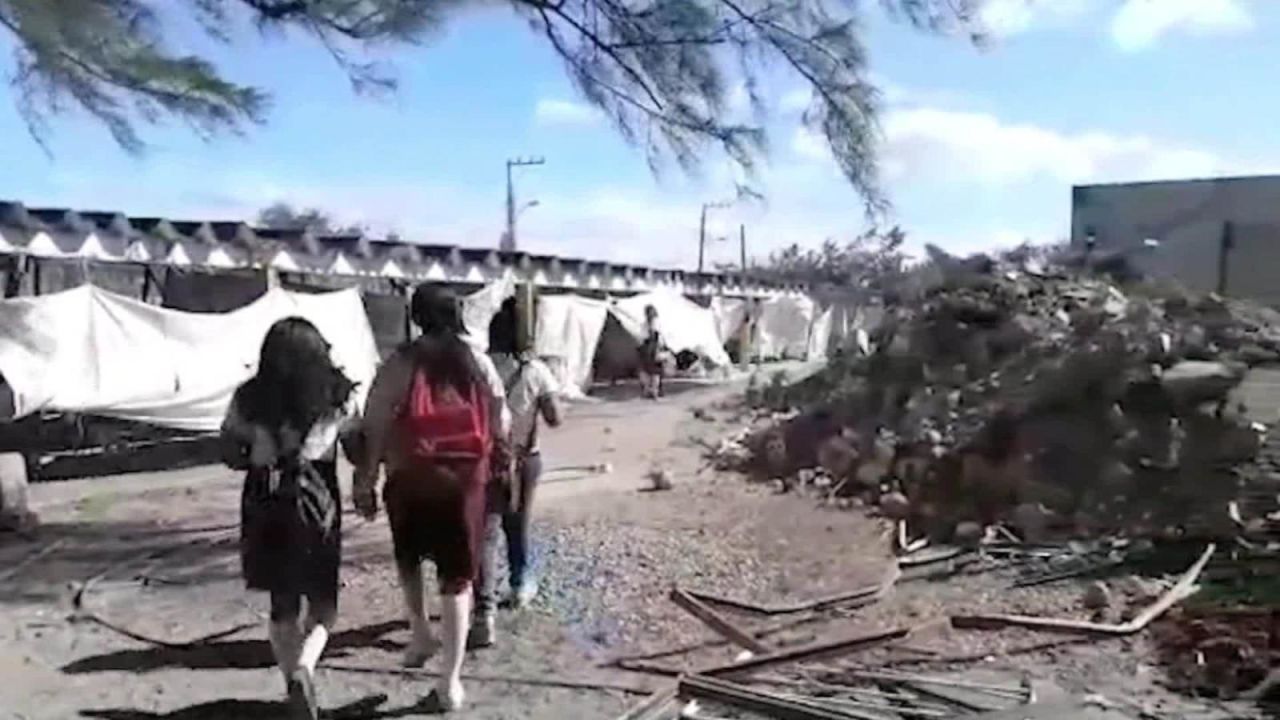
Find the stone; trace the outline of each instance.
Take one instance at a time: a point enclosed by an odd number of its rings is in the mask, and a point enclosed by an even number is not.
[[[1234,388],[1242,382],[1244,375],[1243,368],[1233,366],[1223,362],[1196,360],[1184,360],[1165,370],[1161,377],[1161,385],[1172,398],[1184,404],[1198,404],[1222,399]]]
[[[1082,603],[1086,609],[1093,611],[1104,611],[1109,610],[1112,606],[1112,596],[1111,591],[1107,584],[1101,581],[1096,581],[1090,583],[1086,588],[1082,599]]]
[[[966,521],[957,524],[954,533],[954,541],[957,545],[968,548],[974,548],[980,545],[984,534],[984,530],[981,524],[973,521]]]
[[[651,486],[654,491],[667,491],[673,489],[674,485],[674,476],[669,470],[663,469],[654,469],[649,474],[649,478],[652,484]]]
[[[27,490],[28,484],[26,461],[21,453],[1,453],[0,458],[0,527],[12,529],[24,529],[28,527],[34,516],[29,507]]]
[[[875,488],[879,486],[882,479],[888,476],[889,472],[889,468],[874,461],[864,463],[859,466],[855,476],[859,484],[866,488]]]
[[[886,517],[896,520],[906,519],[910,511],[910,504],[908,500],[902,493],[896,492],[890,492],[883,495],[879,498],[879,507]]]
[[[859,455],[855,447],[844,436],[838,435],[830,438],[820,445],[818,451],[818,460],[821,467],[834,478],[843,478],[847,476],[858,461]]]
[[[1013,510],[1013,523],[1024,542],[1033,543],[1042,542],[1046,537],[1050,515],[1049,511],[1038,503],[1022,503]]]

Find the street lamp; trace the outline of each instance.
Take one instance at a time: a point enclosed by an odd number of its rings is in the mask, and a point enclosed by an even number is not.
[[[512,169],[516,167],[538,166],[545,164],[545,159],[539,157],[526,159],[518,158],[506,160],[507,198],[507,228],[501,244],[501,251],[513,252],[517,249],[516,232],[516,221],[518,213],[515,198]],[[533,205],[525,205],[521,210],[527,209]]]

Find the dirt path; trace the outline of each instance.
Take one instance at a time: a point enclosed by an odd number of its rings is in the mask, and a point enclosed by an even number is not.
[[[691,412],[725,398],[733,390],[703,388],[672,396],[660,403],[612,401],[574,407],[565,429],[547,434],[544,447],[550,468],[609,462],[614,470],[603,477],[552,471],[541,491],[536,533],[543,570],[543,595],[531,610],[499,617],[500,647],[468,657],[469,718],[614,718],[638,697],[618,690],[564,689],[494,680],[499,677],[600,683],[644,692],[661,680],[605,667],[614,658],[713,639],[709,632],[666,600],[674,583],[772,603],[872,584],[885,569],[889,546],[882,523],[857,512],[822,509],[810,498],[782,494],[704,469],[700,443],[716,441],[733,426],[729,416]],[[0,546],[0,717],[43,719],[85,717],[121,720],[279,717],[281,687],[262,628],[265,599],[242,591],[235,550],[239,479],[222,469],[195,470],[34,487],[35,500],[48,525],[35,542]],[[367,523],[347,515],[340,624],[319,679],[322,704],[332,718],[412,718],[432,679],[392,675],[407,637],[391,566],[385,519]],[[1010,596],[1006,582],[981,576],[901,587],[890,601],[855,615],[832,613],[767,639],[781,645],[893,626],[925,624],[952,611],[1001,609],[1062,614],[1077,604],[1078,590],[1072,586]],[[1170,717],[1191,716],[1187,706],[1160,692],[1141,640],[1077,646],[985,664],[1052,679],[1067,690],[1105,692],[1127,682],[1130,695],[1176,708]],[[1034,639],[1015,634],[956,636],[938,631],[912,641],[943,655],[999,652]],[[73,596],[85,579],[96,578],[80,598],[97,616],[139,635],[176,644],[218,635],[192,647],[159,647],[89,621],[73,622]],[[736,653],[722,643],[660,661],[676,667],[729,661]],[[642,493],[648,469],[666,467],[678,481],[672,492]]]

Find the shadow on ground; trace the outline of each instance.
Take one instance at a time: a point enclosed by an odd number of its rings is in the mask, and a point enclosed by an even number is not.
[[[285,703],[257,700],[227,699],[195,705],[164,713],[156,713],[127,708],[105,709],[85,709],[80,712],[80,717],[102,720],[227,720],[233,718],[237,720],[276,720],[290,717]],[[370,696],[337,708],[320,710],[323,720],[372,720],[408,717],[422,714],[423,710],[420,705],[384,710],[379,709],[388,699],[386,695],[379,694]]]
[[[154,647],[124,650],[78,659],[63,667],[62,672],[75,675],[114,671],[139,673],[172,668],[199,670],[258,669],[274,667],[275,663],[269,644],[261,640],[230,640],[197,644],[188,647]],[[401,650],[403,646],[384,637],[389,634],[407,628],[405,621],[396,620],[347,630],[333,634],[326,652],[329,658],[340,658],[353,648],[374,648],[391,652]]]

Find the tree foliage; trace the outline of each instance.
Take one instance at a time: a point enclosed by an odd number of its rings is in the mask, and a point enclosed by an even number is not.
[[[496,0],[513,8],[556,53],[582,96],[603,112],[628,141],[644,149],[654,168],[670,160],[689,170],[714,147],[750,172],[766,150],[764,76],[768,68],[781,65],[813,90],[803,124],[824,135],[846,177],[874,210],[882,201],[874,163],[877,94],[867,75],[867,56],[860,37],[859,14],[868,0]],[[14,81],[19,106],[37,138],[44,138],[46,117],[74,104],[103,121],[121,146],[136,152],[144,146],[134,122],[174,115],[202,132],[237,131],[264,118],[269,99],[264,91],[226,80],[208,61],[171,50],[158,11],[190,14],[216,39],[232,40],[246,19],[264,30],[299,30],[322,42],[359,90],[393,90],[395,81],[378,64],[362,60],[374,46],[421,46],[461,10],[495,0],[0,0],[0,26],[16,39]],[[891,13],[921,27],[937,30],[971,29],[976,0],[878,0]],[[753,111],[751,119],[736,117],[726,101],[738,82],[744,83]]]
[[[316,235],[366,235],[366,227],[357,224],[343,225],[335,222],[329,213],[315,208],[296,208],[288,203],[277,202],[261,210],[258,214],[256,221],[259,226],[272,229],[283,230],[309,231]]]
[[[897,226],[887,231],[871,230],[843,243],[828,239],[820,249],[803,248],[795,244],[771,255],[765,263],[753,272],[761,278],[781,282],[795,282],[813,285],[826,285],[872,293],[882,293],[900,283],[907,273],[910,257],[902,250],[906,235]]]

